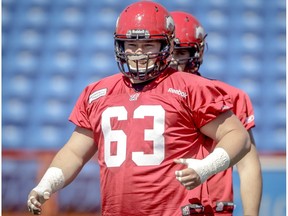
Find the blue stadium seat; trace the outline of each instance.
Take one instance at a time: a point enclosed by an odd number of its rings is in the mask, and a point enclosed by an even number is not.
[[[157,2],[165,6],[168,10],[172,11],[177,10],[182,10],[186,11],[192,8],[194,8],[193,6],[195,5],[197,1],[189,0],[173,1],[158,0],[155,2]],[[134,3],[131,0],[129,1],[132,3]],[[199,2],[199,6],[201,3],[202,2]],[[197,7],[198,9],[198,6]]]
[[[210,9],[212,10],[208,11],[208,17],[206,21],[205,26],[203,23],[205,30],[206,28],[206,32],[214,31],[218,31],[225,35],[225,33],[229,28],[229,22],[227,14],[220,10],[216,9]]]
[[[88,31],[94,30],[92,31],[99,30],[106,31],[110,32],[112,36],[115,29],[117,19],[119,15],[120,11],[116,9],[118,4],[122,5],[121,10],[125,8],[121,2],[113,4],[113,6],[110,6],[109,1],[106,2],[102,1],[101,2],[93,1],[89,6],[85,12],[85,20],[88,22],[83,23],[83,26],[85,26],[85,30]],[[95,40],[95,38],[92,39]]]
[[[41,99],[37,106],[38,108],[31,116],[32,119],[35,119],[35,121],[39,119],[40,120],[42,124],[50,124],[58,126],[62,126],[67,121],[65,121],[68,117],[70,113],[72,110],[72,108],[70,104],[64,101],[57,99],[56,99],[51,98]]]
[[[28,133],[35,135],[26,138],[24,148],[29,149],[33,149],[38,150],[36,149],[49,150],[58,150],[67,142],[75,127],[72,123],[68,122],[68,120],[64,118],[63,117],[61,125],[51,124],[45,124],[40,122],[36,122],[33,126],[29,128]]]
[[[206,58],[206,51],[208,55],[212,53],[213,54],[219,55],[225,57],[226,60],[226,54],[227,56],[231,49],[231,44],[228,42],[226,37],[221,32],[217,31],[209,31],[208,35],[206,38],[206,42],[207,44],[206,49],[204,54],[204,58]],[[204,60],[205,62],[205,59]]]
[[[88,73],[91,73],[95,75],[104,77],[110,75],[114,74],[119,71],[115,69],[117,69],[117,65],[114,58],[114,55],[110,56],[107,55],[107,54],[99,52],[93,52],[88,56],[84,62],[82,62],[83,66],[83,68],[85,68]]]
[[[225,74],[230,72],[228,70],[228,72],[226,71],[225,58],[220,55],[215,54],[210,54],[210,52],[206,54],[204,59],[203,64],[200,69],[200,71],[204,77],[215,79],[224,80],[225,77],[227,77],[227,74]]]
[[[78,28],[82,28],[82,27],[85,22],[85,11],[80,8],[76,6],[67,6],[65,7],[59,7],[55,13],[55,17],[52,18],[52,21],[55,26],[64,27]]]
[[[87,6],[89,4],[89,0],[61,0],[63,1],[58,1],[52,4],[55,4],[53,5],[60,7],[58,6],[63,6],[61,7],[66,6],[66,7],[68,6],[81,7],[79,8]]]
[[[40,52],[36,52],[32,50],[20,49],[15,48],[13,51],[7,58],[3,64],[6,68],[10,67],[10,70],[21,71],[38,71],[40,66],[41,59],[42,55],[41,57],[42,49]],[[5,71],[3,72],[6,73],[10,73]]]
[[[263,75],[262,70],[263,66],[262,61],[263,63],[263,59],[261,56],[257,56],[257,54],[245,53],[241,53],[233,55],[237,58],[234,60],[229,63],[228,62],[229,71],[236,72],[232,74],[234,76],[230,79],[234,79],[237,83],[237,80],[242,79],[250,79],[258,83],[260,79],[260,82],[263,78]],[[235,65],[239,65],[236,68]]]
[[[75,51],[79,51],[80,46],[81,48],[82,41],[81,36],[81,32],[72,28],[60,28],[56,30],[55,30],[54,34],[50,34],[49,37],[50,35],[49,41],[50,39],[49,49],[54,50],[58,50]]]
[[[273,127],[269,127],[265,128],[261,134],[261,137],[259,137],[259,147],[260,151],[267,153],[271,152],[272,148],[274,150],[272,151],[278,152],[285,151],[286,149],[286,127],[279,126],[275,126]]]
[[[75,77],[75,74],[79,71],[78,67],[79,61],[79,53],[73,51],[65,50],[50,50],[50,51],[43,59],[42,63],[43,67],[41,69],[44,75],[42,76],[50,76],[54,74],[62,75],[68,77],[66,78],[71,78]]]
[[[25,2],[30,2],[28,1],[23,1],[19,2],[17,6],[18,6],[19,10],[18,9],[14,15],[14,18],[18,27],[24,26],[28,26],[37,28],[48,26],[50,9],[41,6],[25,4]]]
[[[114,42],[113,31],[108,31],[104,29],[98,27],[90,30],[86,33],[85,38],[83,38],[83,48],[84,48],[89,51],[92,50],[96,50],[100,52],[106,52],[108,51],[112,53],[113,51],[114,53]]]
[[[43,104],[44,104],[50,100],[58,100],[59,102],[66,103],[73,97],[73,84],[72,84],[74,77],[70,77],[70,74],[63,74],[57,71],[50,71],[50,75],[49,72],[44,76],[37,82],[37,87],[39,87],[39,91],[37,93],[39,96],[39,100],[41,100]]]
[[[46,33],[44,29],[44,31],[37,29],[30,28],[26,28],[25,30],[24,28],[22,33],[21,31],[21,38],[23,38],[24,39],[20,41],[23,43],[19,46],[27,49],[38,50],[39,50],[43,49],[45,42],[46,37],[45,39]]]
[[[3,83],[2,87],[3,93],[2,95],[3,97],[8,99],[9,98],[15,97],[20,99],[26,101],[30,99],[34,89],[33,87],[33,83],[34,79],[31,79],[33,78],[17,73],[19,74],[12,74],[9,76],[4,76],[3,79]]]
[[[252,31],[244,32],[237,31],[233,32],[234,35],[229,42],[230,47],[229,51],[233,51],[231,53],[232,55],[236,55],[235,58],[239,57],[237,55],[253,54],[253,56],[257,56],[261,55],[263,51],[262,51],[264,47],[263,40],[262,36],[256,32],[250,32]],[[235,36],[238,35],[237,37]]]
[[[10,123],[25,124],[27,121],[29,117],[29,103],[25,102],[23,99],[15,97],[10,97],[10,98],[6,100],[3,106],[3,123]]]
[[[13,4],[7,4],[3,3],[3,0],[2,2],[2,32],[4,32],[8,30],[9,29],[11,29],[11,25],[13,21],[13,17],[15,13],[15,6],[14,8]]]
[[[21,149],[25,147],[25,143],[23,142],[26,138],[27,127],[23,124],[24,123],[20,124],[17,122],[13,123],[9,122],[5,119],[5,121],[3,118],[2,133],[2,148],[5,149]],[[6,113],[4,110],[3,112],[6,114]]]

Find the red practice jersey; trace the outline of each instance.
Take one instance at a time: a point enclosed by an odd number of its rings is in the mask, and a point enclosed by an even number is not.
[[[180,216],[184,212],[180,208],[186,206],[195,200],[201,201],[201,187],[188,191],[175,179],[175,171],[186,168],[186,166],[173,163],[175,158],[202,158],[203,154],[202,148],[206,138],[200,133],[199,129],[222,113],[232,108],[231,99],[219,91],[214,87],[211,81],[195,75],[175,71],[168,69],[164,73],[144,86],[136,86],[132,88],[131,84],[121,73],[105,78],[86,87],[79,98],[70,116],[69,120],[78,126],[92,130],[94,134],[95,144],[98,148],[98,161],[100,165],[102,216],[144,216]]]
[[[233,170],[234,169],[230,168],[211,177],[205,182],[201,185],[202,189],[202,201],[212,206],[215,212],[219,211],[219,215],[232,215],[231,210],[234,208],[229,204],[233,204],[233,180],[232,175]],[[232,100],[233,106],[233,111],[240,120],[246,129],[249,130],[255,126],[254,116],[254,112],[251,101],[249,97],[246,93],[239,89],[220,81],[216,80],[212,80],[215,85],[223,90],[228,93]],[[211,138],[207,138],[205,146],[203,153],[203,157],[206,157],[212,151],[216,144]],[[228,204],[227,208],[225,207],[228,211],[224,214],[225,211],[221,211],[223,202],[224,203]],[[233,140],[231,140],[231,144],[233,144]],[[217,209],[217,201],[219,204]]]

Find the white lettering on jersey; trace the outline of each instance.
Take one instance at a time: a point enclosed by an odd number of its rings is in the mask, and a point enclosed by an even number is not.
[[[164,160],[165,154],[164,132],[165,128],[165,111],[162,106],[158,105],[143,105],[134,110],[133,117],[135,119],[144,119],[146,115],[154,117],[153,122],[153,129],[148,129],[144,130],[144,141],[153,141],[153,154],[146,154],[143,152],[132,152],[132,160],[139,166],[146,166],[159,165]],[[112,130],[111,123],[111,118],[116,116],[118,120],[128,120],[128,115],[127,111],[124,106],[118,106],[116,107],[109,107],[102,113],[102,117],[101,124],[104,137],[104,159],[107,167],[119,167],[124,162],[126,158],[127,136],[123,130]],[[117,143],[117,151],[115,155],[111,155],[111,142]]]
[[[103,89],[97,90],[96,92],[92,93],[89,97],[89,104],[93,101],[105,95],[106,95],[107,91],[107,88],[105,88]]]
[[[163,161],[165,156],[164,154],[165,150],[164,145],[164,136],[163,136],[165,128],[165,110],[159,105],[153,105],[149,106],[145,105],[147,106],[141,106],[137,108],[134,112],[134,118],[140,118],[144,120],[145,116],[150,116],[154,117],[153,124],[153,129],[145,129],[144,132],[144,140],[152,140],[153,142],[153,154],[146,154],[143,152],[133,152],[132,155],[132,159],[136,164],[140,166],[155,165],[159,165]]]
[[[171,88],[170,89],[169,87],[168,92],[179,95],[180,96],[186,98],[187,97],[187,93],[180,91],[182,90],[178,90]]]
[[[112,130],[111,124],[110,122],[112,117],[117,117],[119,121],[120,120],[127,120],[127,112],[125,108],[126,107],[121,106],[117,107],[111,107],[105,110],[102,114],[102,118],[101,123],[102,129],[104,136],[104,159],[106,163],[107,167],[118,167],[125,161],[126,155],[127,136],[126,135],[122,130]],[[117,142],[117,151],[116,155],[111,155],[111,143],[113,142]]]

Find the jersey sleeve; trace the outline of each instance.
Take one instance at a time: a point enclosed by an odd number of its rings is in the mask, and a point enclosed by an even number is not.
[[[233,105],[231,99],[228,94],[215,86],[212,82],[207,80],[204,85],[202,85],[198,86],[198,89],[193,92],[194,97],[192,97],[190,102],[193,106],[192,111],[195,121],[196,127],[200,128],[216,118],[219,115],[233,108]]]
[[[255,123],[254,110],[252,104],[252,103],[249,96],[245,93],[243,93],[244,95],[245,104],[246,106],[245,105],[246,111],[246,116],[244,124],[243,122],[244,127],[248,130],[254,127],[255,127]]]
[[[88,113],[88,109],[89,91],[89,87],[86,87],[81,94],[78,99],[69,117],[69,121],[80,127],[81,127],[92,130],[92,127],[89,120]]]
[[[246,129],[247,130],[248,130],[255,126],[254,116],[254,112],[253,107],[251,101],[249,97],[246,93],[239,89],[234,88],[230,88],[233,102],[233,106],[234,106],[233,110],[236,115]]]

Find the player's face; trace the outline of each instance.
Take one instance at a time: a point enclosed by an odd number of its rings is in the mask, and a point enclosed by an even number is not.
[[[179,71],[184,71],[185,69],[186,64],[188,63],[188,59],[190,58],[190,53],[188,49],[174,49],[173,53],[173,57],[170,66],[174,68]]]
[[[124,44],[125,53],[128,54],[128,63],[131,68],[135,68],[135,70],[138,66],[138,70],[141,71],[141,69],[146,71],[148,66],[148,69],[154,67],[154,64],[159,53],[161,47],[161,43],[158,41],[125,41]]]

